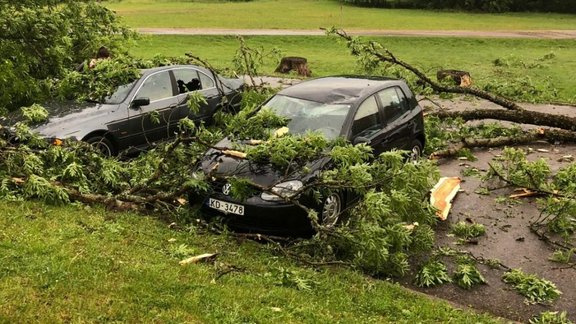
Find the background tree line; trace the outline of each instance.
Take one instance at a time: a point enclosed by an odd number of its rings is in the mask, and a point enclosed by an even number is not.
[[[505,12],[524,11],[547,12],[576,13],[576,0],[342,0],[346,3],[363,6],[389,8],[408,8],[431,9],[444,9],[474,11],[487,12]]]

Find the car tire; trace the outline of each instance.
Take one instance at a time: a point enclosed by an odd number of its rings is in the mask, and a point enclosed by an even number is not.
[[[416,162],[422,155],[423,147],[422,143],[418,140],[413,140],[410,146],[409,155],[409,161],[412,162]]]
[[[342,195],[336,192],[333,192],[323,199],[322,204],[320,209],[321,225],[328,227],[334,227],[339,224],[341,215],[343,210],[343,202]]]
[[[113,144],[110,140],[105,137],[101,136],[94,136],[89,138],[85,141],[98,151],[98,152],[107,157],[114,156],[117,154],[116,150]]]

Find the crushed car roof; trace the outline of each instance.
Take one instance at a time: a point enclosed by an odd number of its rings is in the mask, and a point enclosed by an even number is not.
[[[325,103],[351,103],[362,97],[366,93],[373,93],[375,88],[384,88],[393,85],[401,84],[400,80],[390,78],[378,77],[350,76],[335,76],[333,77],[327,77],[306,81],[287,88],[279,92],[279,94],[291,97]]]

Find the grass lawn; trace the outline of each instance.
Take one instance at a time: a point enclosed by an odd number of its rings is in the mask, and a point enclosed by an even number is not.
[[[289,260],[274,254],[263,245],[252,241],[239,241],[225,235],[213,235],[189,229],[170,229],[167,224],[150,217],[126,213],[111,213],[98,208],[74,206],[57,207],[31,202],[0,202],[0,321],[5,323],[106,321],[135,322],[216,322],[220,323],[257,322],[342,322],[346,323],[421,322],[496,322],[492,317],[454,309],[444,302],[427,298],[385,281],[371,279],[353,271],[340,268],[313,269],[302,267]],[[178,265],[180,260],[197,254],[220,252],[214,264]],[[298,289],[293,284],[299,279],[311,289]],[[224,274],[231,268],[238,270]]]
[[[576,40],[497,39],[418,37],[369,37],[383,44],[399,58],[426,71],[432,76],[441,68],[466,70],[470,72],[476,85],[480,87],[498,83],[505,87],[509,87],[508,91],[519,92],[510,96],[524,100],[528,97],[534,97],[530,91],[543,91],[549,94],[557,92],[557,96],[552,98],[542,95],[537,95],[538,101],[551,101],[576,102],[576,88],[571,71],[576,71]],[[276,46],[287,56],[303,56],[307,58],[314,76],[351,73],[358,72],[355,61],[342,42],[333,38],[318,36],[252,36],[245,38],[247,45],[253,48],[271,49]],[[192,36],[159,35],[145,37],[130,51],[137,56],[149,58],[157,54],[172,56],[180,56],[187,52],[203,58],[216,67],[231,67],[233,57],[239,46],[238,40],[233,36]],[[277,62],[269,58],[265,63],[260,72],[266,75],[272,75]],[[499,64],[493,64],[498,58]]]
[[[484,14],[478,13],[442,12],[418,10],[384,9],[365,8],[343,5],[337,0],[262,0],[245,2],[129,0],[110,2],[105,5],[118,13],[130,27],[221,28],[262,29],[312,29],[335,26],[347,29],[369,29],[448,30],[527,30],[550,29],[574,29],[576,25],[576,15],[533,13]]]

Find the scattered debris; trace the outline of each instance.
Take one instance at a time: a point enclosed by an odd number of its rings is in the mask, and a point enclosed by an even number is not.
[[[234,150],[225,150],[221,152],[225,155],[242,159],[245,159],[246,157],[246,153]]]
[[[558,162],[573,162],[574,160],[574,159],[573,155],[564,155],[566,156],[561,156],[563,157],[559,159]]]
[[[259,140],[251,139],[247,141],[247,144],[250,145],[258,145],[263,143],[265,141]]]
[[[526,188],[520,188],[515,190],[515,192],[519,192],[520,193],[512,194],[508,197],[514,199],[517,198],[532,197],[540,194],[540,193],[530,190]]]
[[[437,209],[437,216],[442,220],[446,220],[452,205],[452,201],[460,189],[461,178],[457,177],[442,177],[436,185],[432,188],[431,192],[430,201],[432,205]]]
[[[273,136],[276,137],[280,137],[288,133],[289,132],[289,128],[287,127],[281,127],[274,132]]]
[[[418,222],[414,222],[414,223],[406,225],[404,225],[404,229],[405,228],[410,231],[415,230],[413,229],[419,225],[419,223]]]
[[[185,265],[193,263],[206,262],[208,262],[214,260],[217,255],[217,253],[207,253],[195,256],[182,260],[178,263],[181,265]]]

